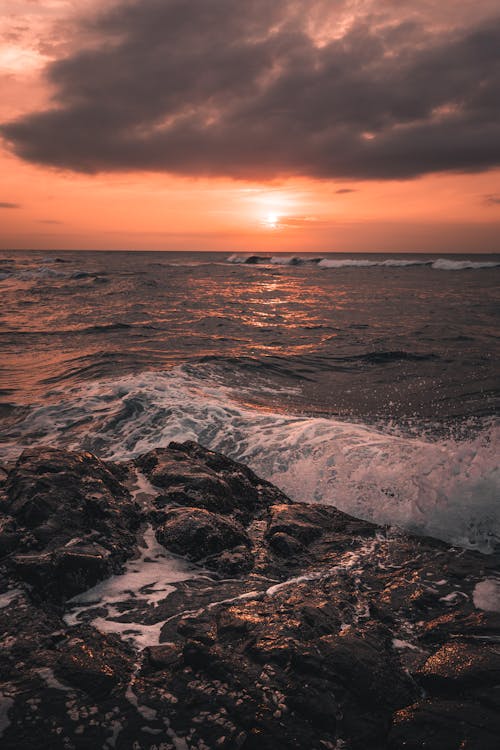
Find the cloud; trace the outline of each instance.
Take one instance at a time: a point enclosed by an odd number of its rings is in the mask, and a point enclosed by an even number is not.
[[[16,209],[20,208],[20,204],[2,201],[1,203],[0,201],[0,208],[7,209]]]
[[[342,189],[337,189],[335,192],[335,194],[349,194],[357,191],[356,189],[344,188],[340,188]]]
[[[29,161],[86,173],[137,170],[264,180],[288,176],[357,179],[407,179],[430,173],[484,171],[500,164],[500,18],[489,14],[494,6],[483,0],[476,16],[460,17],[460,4],[452,3],[447,13],[429,2],[397,3],[391,1],[354,3],[343,0],[248,0],[244,3],[221,0],[120,0],[101,13],[81,22],[77,40],[83,39],[85,30],[93,42],[50,64],[46,74],[55,93],[52,107],[1,125],[0,132],[18,155]]]

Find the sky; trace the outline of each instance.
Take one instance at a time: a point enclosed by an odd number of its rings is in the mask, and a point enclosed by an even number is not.
[[[500,11],[497,0],[431,2],[425,0],[95,0],[0,0],[0,248],[192,250],[315,252],[500,252]]]

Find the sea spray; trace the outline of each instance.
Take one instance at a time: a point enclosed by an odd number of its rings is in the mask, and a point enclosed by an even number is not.
[[[27,444],[40,443],[76,449],[88,449],[103,457],[121,461],[175,441],[193,440],[247,464],[298,501],[333,505],[355,516],[429,535],[463,546],[491,551],[500,539],[500,510],[498,503],[500,476],[496,448],[500,428],[490,419],[483,429],[467,439],[416,437],[405,436],[368,425],[328,418],[316,418],[279,414],[240,405],[230,388],[205,377],[201,368],[197,374],[179,367],[166,372],[146,372],[113,380],[100,381],[52,394],[56,402],[49,405],[33,405],[17,423],[5,450],[5,458],[14,458]]]

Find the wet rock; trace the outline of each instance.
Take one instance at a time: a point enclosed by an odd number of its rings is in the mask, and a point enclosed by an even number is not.
[[[350,695],[362,704],[394,710],[398,705],[405,705],[418,694],[414,684],[405,674],[397,657],[391,649],[387,638],[367,628],[359,633],[348,632],[344,635],[328,635],[321,638],[318,645],[324,661],[323,669],[325,673],[336,677],[349,691]]]
[[[455,639],[466,633],[469,637],[495,641],[500,643],[500,613],[488,612],[473,609],[469,606],[446,612],[423,622],[422,626],[421,640],[426,644],[444,644],[450,639]]]
[[[1,466],[0,467],[0,489],[3,489],[7,481],[8,477],[8,471],[5,467]]]
[[[162,526],[157,530],[156,535],[159,542],[174,553],[184,555],[193,560],[200,560],[221,551],[233,549],[241,545],[250,546],[250,540],[241,525],[221,515],[197,508],[176,508],[167,512]]]
[[[488,750],[498,745],[500,700],[500,614],[476,609],[476,586],[500,573],[500,557],[452,549],[443,543],[374,526],[330,507],[296,504],[242,465],[191,442],[149,452],[135,462],[162,493],[137,507],[126,488],[128,470],[84,453],[31,449],[11,468],[0,503],[0,700],[4,700],[2,750],[132,748],[255,750],[404,750]],[[76,602],[67,599],[117,572],[127,557],[126,577],[114,578]],[[142,543],[146,523],[163,547]]]
[[[459,691],[465,691],[476,686],[500,685],[500,645],[491,645],[487,643],[470,643],[452,642],[447,643],[431,656],[427,660],[417,675],[422,683],[427,689],[438,688],[454,692]]]
[[[136,464],[154,485],[164,490],[157,500],[159,508],[173,504],[195,507],[223,514],[232,514],[243,523],[247,523],[256,511],[276,502],[289,503],[289,499],[271,484],[259,478],[247,467],[220,454],[206,449],[193,442],[189,441],[182,444],[173,442],[166,448],[156,449],[136,459]]]
[[[120,525],[134,515],[128,493],[119,481],[112,469],[90,453],[77,453],[47,448],[34,448],[23,452],[9,476],[6,487],[9,513],[25,526],[31,529],[37,528],[51,520],[54,530],[67,537],[76,529],[90,528],[89,521],[103,521],[112,517]]]
[[[392,750],[460,750],[497,750],[500,733],[500,718],[498,713],[484,708],[477,703],[448,701],[421,701],[396,713],[388,741],[388,747]]]
[[[166,644],[162,644],[157,646],[151,646],[146,649],[146,656],[151,666],[155,669],[170,669],[176,667],[179,663],[181,655],[175,646]]]
[[[13,520],[4,536],[0,535],[0,546],[5,552],[16,551],[17,555],[12,561],[13,568],[20,577],[37,585],[46,596],[70,596],[86,588],[119,567],[126,558],[132,555],[136,547],[136,531],[140,522],[139,510],[120,478],[124,477],[124,470],[111,464],[105,464],[90,453],[78,453],[45,448],[28,449],[21,455],[6,482],[7,510]]]
[[[272,507],[267,532],[267,537],[272,537],[278,533],[283,533],[299,542],[303,545],[306,545],[323,534],[323,528],[321,522],[324,518],[324,514],[318,509],[303,508],[295,505],[276,505]],[[312,523],[311,516],[320,523]]]
[[[55,664],[54,670],[57,676],[65,683],[85,692],[93,698],[98,699],[108,696],[120,683],[127,685],[129,681],[131,664],[129,650],[115,637],[101,635],[93,630],[83,629],[81,635],[73,637],[59,646],[59,657]]]
[[[111,561],[111,552],[98,544],[90,545],[81,543],[43,553],[21,554],[13,557],[11,563],[19,577],[35,586],[45,594],[59,599],[69,598],[86,589],[91,587],[104,578],[110,575],[113,569]]]
[[[177,628],[177,632],[187,639],[200,642],[206,644],[214,643],[216,639],[216,631],[215,624],[209,617],[201,616],[184,617],[178,624]]]
[[[305,550],[305,546],[299,541],[289,534],[281,531],[277,531],[268,535],[269,546],[278,554],[285,557],[290,557],[298,554],[302,554]]]
[[[230,607],[217,613],[217,633],[220,638],[231,637],[250,634],[255,629],[256,625],[255,619],[251,617],[251,613],[247,613],[244,609],[236,607]]]
[[[254,565],[254,558],[252,553],[248,548],[243,545],[239,545],[233,549],[224,551],[216,555],[210,557],[205,560],[205,565],[209,568],[216,571],[222,575],[229,576],[240,576],[251,571]]]
[[[0,558],[1,558],[15,550],[17,547],[21,538],[22,534],[20,530],[16,528],[15,520],[9,516],[0,517]]]

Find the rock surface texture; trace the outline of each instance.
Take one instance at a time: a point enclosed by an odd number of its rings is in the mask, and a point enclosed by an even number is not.
[[[414,537],[347,516],[333,507],[292,503],[284,494],[242,465],[191,442],[151,451],[125,466],[102,461],[90,454],[34,447],[0,473],[0,745],[3,750],[171,750],[383,750],[498,750],[500,733],[500,556],[455,549],[431,539]]]

